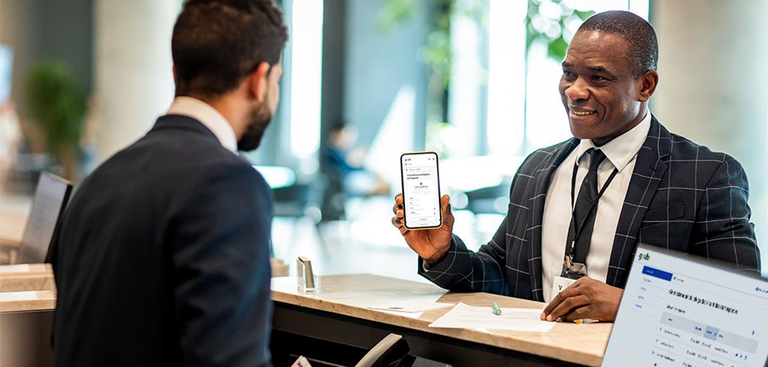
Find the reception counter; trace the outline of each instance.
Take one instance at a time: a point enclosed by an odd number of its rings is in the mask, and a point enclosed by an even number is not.
[[[50,264],[20,264],[18,265],[8,265],[0,266],[0,293],[5,292],[34,291],[51,291],[55,290],[55,284],[52,271]]]
[[[370,309],[373,305],[409,300],[455,304],[459,302],[475,306],[488,306],[495,301],[500,307],[544,308],[542,303],[483,293],[452,293],[430,284],[365,274],[318,277],[319,291],[305,294],[297,289],[296,277],[272,278],[272,296],[274,307],[272,348],[275,367],[284,365],[281,354],[287,361],[292,354],[310,355],[318,350],[329,355],[339,355],[339,346],[352,351],[348,361],[357,359],[380,340],[390,333],[402,334],[411,348],[411,355],[460,367],[505,366],[599,366],[613,325],[608,323],[579,325],[570,323],[557,323],[548,333],[538,333],[495,330],[430,328],[429,325],[451,309],[444,308],[417,313],[399,313]],[[49,338],[52,315],[56,300],[49,266],[35,265],[23,273],[21,268],[0,268],[0,285],[7,289],[0,292],[0,316],[4,325],[0,339],[21,347],[15,355],[26,361],[34,359],[46,366],[50,360]],[[22,291],[9,288],[14,281]],[[2,365],[28,365],[23,363],[8,363]],[[7,363],[8,354],[2,360]],[[27,279],[22,287],[22,278]]]
[[[272,298],[275,303],[274,330],[278,335],[296,336],[305,340],[325,341],[367,349],[391,332],[403,335],[409,343],[413,355],[451,364],[455,367],[468,366],[560,366],[568,365],[600,366],[612,327],[610,323],[587,324],[557,323],[549,333],[538,333],[492,330],[430,328],[428,325],[446,313],[450,308],[427,311],[419,314],[397,313],[370,309],[369,306],[395,301],[414,300],[455,304],[459,302],[475,306],[488,306],[495,302],[501,307],[515,307],[543,309],[543,303],[484,293],[451,293],[433,285],[366,274],[321,276],[319,292],[305,294],[297,290],[296,278],[273,278],[272,283]]]
[[[56,299],[55,292],[50,290],[37,291],[0,292],[0,350],[0,366],[6,367],[25,367],[30,366],[43,367],[52,366],[51,329]]]

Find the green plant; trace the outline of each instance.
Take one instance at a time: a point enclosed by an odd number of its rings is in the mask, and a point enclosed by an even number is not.
[[[559,62],[565,58],[569,41],[572,36],[571,29],[575,28],[590,16],[596,12],[592,11],[582,11],[570,7],[569,2],[561,0],[529,0],[526,19],[526,55],[534,42],[541,42],[547,45],[547,53],[549,57]]]
[[[451,83],[451,67],[452,61],[451,38],[451,25],[452,17],[456,14],[461,14],[478,20],[483,24],[487,23],[486,11],[487,0],[382,0],[382,5],[378,14],[377,28],[383,32],[390,31],[408,21],[422,11],[426,11],[429,16],[429,28],[423,45],[419,51],[419,56],[429,71],[429,76],[427,100],[427,140],[440,140],[432,136],[434,129],[428,126],[439,126],[448,120],[448,112],[447,108]]]
[[[429,31],[420,52],[420,56],[429,69],[430,73],[427,113],[427,145],[440,150],[446,125],[448,96],[450,92],[452,55],[451,44],[451,19],[457,13],[471,17],[483,25],[487,25],[488,21],[487,17],[489,0],[383,0],[378,19],[378,26],[380,31],[389,31],[401,25],[423,10],[429,11],[430,17]],[[559,62],[564,59],[572,33],[582,22],[594,13],[594,11],[583,11],[571,8],[568,1],[560,0],[527,0],[528,7],[525,20],[526,28],[526,56],[533,44],[540,42],[546,44],[548,57]],[[527,100],[527,77],[528,63],[526,57],[525,68],[525,97]],[[504,0],[508,1],[524,1],[522,0]]]
[[[82,135],[87,105],[85,94],[67,66],[59,62],[51,61],[43,61],[33,67],[28,80],[28,100],[31,113],[41,129],[47,151],[57,158],[64,169],[64,175],[72,179],[76,171],[79,142]]]
[[[487,23],[486,10],[486,0],[432,0],[424,2],[423,0],[384,0],[378,15],[378,20],[377,24],[380,31],[389,31],[401,25],[416,15],[423,7],[427,7],[431,15],[430,26],[424,45],[420,51],[421,58],[433,74],[440,76],[446,89],[450,87],[450,71],[452,58],[450,37],[452,16],[458,13],[480,20],[483,24]]]

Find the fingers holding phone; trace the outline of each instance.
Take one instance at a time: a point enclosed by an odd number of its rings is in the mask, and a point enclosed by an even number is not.
[[[403,195],[400,193],[395,196],[395,202],[392,210],[394,215],[391,219],[393,225],[400,230],[401,234],[405,234],[409,229],[404,226],[404,216]],[[453,222],[454,224],[454,217],[452,214],[450,203],[450,198],[448,194],[441,196],[441,208],[443,219],[443,223],[441,227],[444,227],[452,230]]]
[[[398,194],[395,198],[395,203],[393,207],[393,211],[394,215],[391,220],[393,225],[400,231],[410,248],[432,265],[442,259],[450,248],[452,229],[454,222],[454,216],[452,215],[449,195],[443,195],[440,200],[443,217],[443,223],[441,227],[432,229],[410,230],[404,226],[403,222],[404,210],[402,194]]]
[[[404,153],[400,158],[401,168],[401,179],[403,194],[396,195],[393,210],[395,215],[392,219],[392,224],[401,232],[409,246],[423,258],[432,263],[442,258],[449,248],[454,220],[450,210],[450,198],[446,195],[440,197],[438,157],[435,152]]]

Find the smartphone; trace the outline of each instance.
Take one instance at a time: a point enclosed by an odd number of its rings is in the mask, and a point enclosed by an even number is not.
[[[438,155],[434,152],[416,152],[402,154],[400,159],[401,171],[401,178],[404,212],[403,218],[405,227],[410,230],[419,229],[432,229],[442,227],[442,212],[440,202],[441,195],[439,181]]]

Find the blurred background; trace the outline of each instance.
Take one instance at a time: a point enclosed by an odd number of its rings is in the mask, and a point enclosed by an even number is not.
[[[319,274],[366,272],[416,280],[416,258],[390,223],[393,196],[400,191],[399,155],[405,151],[433,150],[439,153],[442,191],[451,195],[457,221],[455,231],[473,249],[488,241],[503,219],[511,179],[524,157],[533,150],[571,137],[557,90],[567,44],[582,21],[595,12],[613,9],[630,10],[653,23],[660,42],[660,84],[651,104],[651,110],[669,130],[736,157],[745,167],[751,183],[750,203],[763,252],[764,271],[768,272],[768,90],[768,2],[744,0],[572,0],[282,0],[291,37],[284,54],[280,105],[259,151],[245,155],[267,179],[275,193],[276,216],[272,233],[275,256],[289,261],[300,254],[312,258]],[[23,213],[29,210],[30,195],[41,171],[49,170],[78,183],[101,162],[143,135],[174,99],[170,47],[171,28],[183,5],[183,0],[0,0],[0,209]]]

